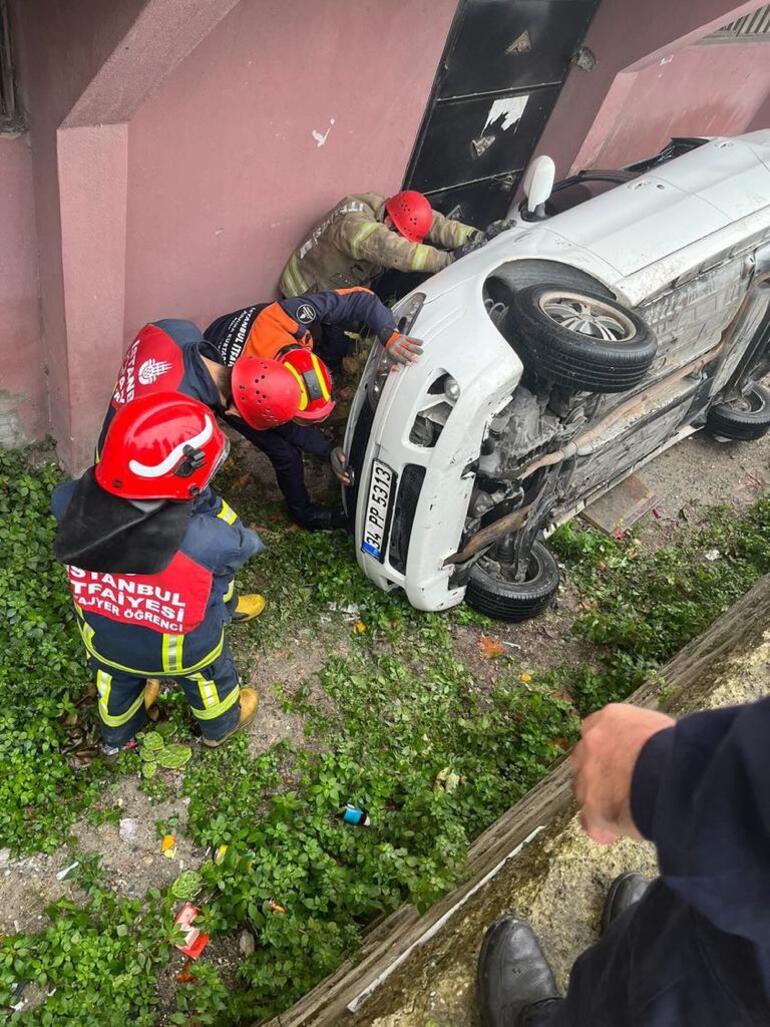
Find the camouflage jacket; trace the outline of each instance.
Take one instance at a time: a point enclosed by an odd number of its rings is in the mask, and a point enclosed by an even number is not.
[[[386,196],[376,193],[365,193],[345,197],[331,210],[303,244],[293,253],[282,272],[280,287],[284,296],[296,296],[302,293],[370,285],[375,276],[386,268],[434,273],[446,267],[453,259],[447,251],[454,249],[470,239],[477,232],[474,228],[449,219],[434,210],[431,227],[426,239],[437,245],[411,243],[397,232],[384,226]]]

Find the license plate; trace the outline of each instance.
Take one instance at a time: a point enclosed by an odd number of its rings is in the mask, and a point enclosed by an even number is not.
[[[393,488],[396,476],[392,469],[382,462],[374,460],[364,522],[361,549],[382,563],[383,555],[389,527]]]

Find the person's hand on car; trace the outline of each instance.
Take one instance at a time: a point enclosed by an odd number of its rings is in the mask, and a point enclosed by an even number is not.
[[[420,340],[414,339],[401,334],[395,335],[395,333],[386,346],[386,354],[389,360],[394,363],[404,365],[408,365],[416,360],[423,352],[423,347]]]
[[[341,447],[335,447],[330,454],[330,464],[335,475],[340,482],[345,485],[352,485],[352,477],[350,468],[348,464],[347,457]]]
[[[631,816],[630,797],[632,778],[637,758],[648,739],[658,732],[674,725],[675,721],[665,714],[627,704],[612,704],[584,719],[581,730],[582,738],[571,755],[571,763],[575,774],[574,791],[580,807],[580,819],[584,830],[598,844],[610,844],[620,837],[641,838]]]
[[[452,252],[453,259],[457,260],[482,247],[487,241],[486,236],[482,233],[477,233],[474,237],[454,249]]]
[[[513,227],[516,223],[514,219],[499,219],[490,223],[486,228],[484,232],[486,240],[491,240],[504,231],[506,231]]]

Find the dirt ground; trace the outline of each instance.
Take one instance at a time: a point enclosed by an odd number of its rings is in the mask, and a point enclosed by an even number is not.
[[[642,539],[649,544],[663,544],[682,525],[697,525],[702,518],[700,511],[703,506],[726,505],[740,511],[752,504],[770,486],[770,435],[755,442],[740,442],[721,444],[704,432],[699,432],[666,452],[650,463],[639,472],[642,479],[658,497],[654,508],[658,517],[650,513],[637,525]]]

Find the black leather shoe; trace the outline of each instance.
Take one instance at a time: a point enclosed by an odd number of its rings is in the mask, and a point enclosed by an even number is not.
[[[344,529],[348,529],[348,521],[343,509],[339,507],[325,507],[318,505],[312,504],[301,511],[290,510],[293,519],[303,528],[310,531]]]
[[[605,902],[601,924],[602,934],[606,931],[613,921],[630,907],[641,899],[651,883],[649,879],[635,872],[628,872],[618,876],[611,884]]]
[[[527,1023],[545,1023],[548,1018],[546,1007],[559,996],[555,979],[537,938],[529,923],[506,914],[492,924],[485,934],[478,960],[477,983],[480,1014],[483,1027],[520,1027]],[[553,1002],[553,1013],[558,1004]]]

